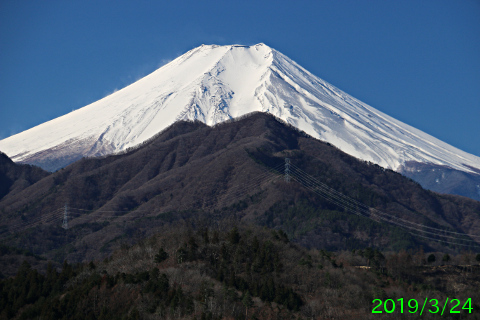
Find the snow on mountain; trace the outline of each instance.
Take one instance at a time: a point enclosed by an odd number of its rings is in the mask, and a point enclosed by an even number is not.
[[[232,45],[228,46],[203,45],[190,51],[138,81],[98,101],[65,115],[0,141],[0,149],[17,162],[33,163],[53,171],[84,156],[96,156],[114,153],[139,144],[178,120],[198,120],[211,125],[255,111],[268,112],[319,139],[329,142],[349,154],[394,170],[402,170],[402,165],[409,162],[424,163],[447,167],[469,173],[478,173],[480,169],[480,158],[462,151],[393,118],[356,99],[312,74],[281,53],[261,43],[253,46]]]

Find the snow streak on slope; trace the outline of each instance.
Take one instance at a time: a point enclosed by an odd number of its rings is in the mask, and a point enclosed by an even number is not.
[[[310,73],[279,52],[263,44],[252,46],[229,46],[203,45],[188,52],[142,79],[129,86],[85,107],[16,135],[0,141],[0,149],[16,161],[41,164],[54,163],[48,169],[53,170],[65,165],[82,156],[94,156],[114,153],[139,144],[178,120],[200,120],[209,126],[254,111],[269,112],[313,136],[330,143],[355,157],[376,163],[384,167],[399,170],[404,163],[410,161],[440,165],[467,172],[475,172],[471,167],[480,169],[480,158],[457,149],[423,132],[394,119],[352,97]]]

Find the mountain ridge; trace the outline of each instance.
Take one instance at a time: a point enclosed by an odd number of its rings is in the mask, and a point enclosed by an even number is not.
[[[41,169],[41,168],[29,165],[17,165],[6,155],[0,151],[0,200],[6,195],[10,193],[11,194],[17,193],[21,191],[45,177],[51,174]]]
[[[288,57],[264,44],[251,46],[233,45],[229,46],[203,45],[193,49],[136,82],[92,104],[11,137],[0,141],[0,149],[8,154],[14,161],[36,164],[50,171],[54,171],[85,156],[97,156],[115,153],[137,145],[150,138],[159,131],[180,120],[199,120],[210,126],[254,111],[271,113],[316,138],[330,143],[342,150],[360,159],[376,163],[383,167],[401,172],[409,172],[408,164],[413,162],[433,165],[468,173],[473,189],[480,166],[480,158],[462,151],[393,118],[362,102],[309,72]]]
[[[177,122],[154,139],[139,147],[119,155],[83,159],[47,176],[36,183],[15,194],[8,194],[0,200],[1,213],[0,236],[9,245],[63,260],[59,255],[66,249],[69,261],[99,258],[122,241],[133,241],[150,234],[158,227],[172,222],[192,218],[211,221],[228,218],[283,229],[291,238],[305,246],[332,249],[337,248],[352,249],[364,244],[370,246],[408,248],[419,242],[427,249],[433,247],[449,248],[443,244],[416,238],[397,226],[391,228],[366,218],[350,213],[318,196],[311,190],[296,182],[286,183],[278,170],[283,171],[284,157],[289,157],[293,164],[343,194],[367,206],[415,223],[467,234],[477,234],[480,227],[480,202],[461,197],[442,195],[421,189],[420,185],[396,173],[351,157],[337,148],[313,138],[269,114],[256,113],[241,119],[210,127],[200,122]],[[67,202],[69,209],[69,230],[62,230],[63,209]]]

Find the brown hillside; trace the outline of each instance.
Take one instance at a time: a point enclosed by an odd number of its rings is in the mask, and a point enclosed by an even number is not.
[[[396,173],[354,158],[327,144],[307,136],[269,115],[258,113],[232,122],[212,127],[197,123],[179,122],[138,148],[123,154],[104,158],[83,159],[47,177],[19,192],[7,194],[0,202],[2,217],[0,238],[7,244],[60,260],[66,257],[73,261],[102,257],[122,243],[130,243],[153,233],[157,227],[176,220],[194,217],[204,219],[213,223],[220,218],[230,217],[283,229],[295,240],[306,246],[332,249],[368,246],[396,249],[422,245],[427,249],[460,251],[462,247],[445,247],[441,244],[413,236],[400,228],[378,223],[366,218],[358,217],[327,201],[295,182],[287,183],[282,180],[282,165],[287,155],[293,164],[335,189],[367,205],[405,219],[434,227],[472,234],[480,234],[480,203],[466,198],[440,195],[423,189],[416,183]],[[62,230],[62,209],[66,202],[70,206],[69,230]],[[272,168],[281,169],[273,174]]]

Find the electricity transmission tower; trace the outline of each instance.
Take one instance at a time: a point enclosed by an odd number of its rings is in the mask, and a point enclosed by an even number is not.
[[[289,158],[285,158],[285,169],[284,171],[285,175],[284,179],[287,183],[290,182],[290,160]]]
[[[68,208],[66,203],[65,205],[64,212],[64,216],[62,226],[62,229],[63,227],[66,231],[68,228]]]

